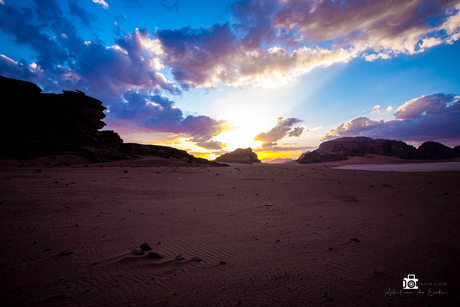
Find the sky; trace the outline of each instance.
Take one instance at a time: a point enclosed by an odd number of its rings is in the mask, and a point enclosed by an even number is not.
[[[127,142],[164,145],[182,149],[196,156],[211,159],[237,148],[251,147],[263,161],[278,158],[297,158],[304,152],[314,150],[322,142],[345,136],[362,136],[400,140],[416,146],[425,141],[437,141],[449,146],[460,145],[460,0],[249,0],[245,1],[177,0],[0,0],[0,75],[36,83],[45,92],[59,93],[63,90],[79,90],[102,101],[106,109],[105,130],[114,130]]]

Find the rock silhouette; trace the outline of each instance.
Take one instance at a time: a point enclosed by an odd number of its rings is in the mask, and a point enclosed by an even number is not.
[[[351,156],[362,156],[369,154],[391,156],[403,159],[444,159],[460,157],[460,151],[456,148],[450,148],[440,143],[429,141],[422,144],[418,149],[401,141],[382,139],[374,139],[366,137],[344,137],[322,143],[317,150],[305,153],[301,155],[297,162],[301,164],[341,161],[346,159]]]
[[[261,162],[258,158],[257,154],[253,152],[251,148],[241,149],[243,148],[237,148],[235,151],[222,155],[214,160],[214,161],[218,162],[235,163],[242,163],[246,164],[259,163]]]
[[[0,140],[2,146],[0,157],[22,160],[46,156],[71,155],[78,155],[86,157],[95,162],[101,162],[125,159],[135,159],[141,156],[149,156],[167,158],[187,158],[189,162],[221,166],[221,164],[192,156],[185,151],[164,146],[124,143],[118,134],[113,131],[98,131],[107,125],[102,121],[106,116],[104,112],[105,108],[100,100],[88,96],[80,91],[64,91],[60,94],[43,93],[39,87],[31,82],[21,81],[0,76],[0,90],[2,94],[2,112],[0,112],[0,123],[1,127]]]

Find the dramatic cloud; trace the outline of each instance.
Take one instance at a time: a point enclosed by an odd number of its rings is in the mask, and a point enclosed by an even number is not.
[[[55,86],[49,89],[46,87],[51,83],[58,84],[61,89],[78,89],[86,92],[91,95],[99,95],[108,94],[112,97],[118,97],[126,91],[132,88],[140,88],[144,90],[167,91],[174,94],[179,92],[173,84],[167,80],[159,71],[165,68],[160,59],[163,54],[161,46],[158,40],[151,37],[147,28],[139,29],[128,35],[118,38],[113,46],[106,46],[98,41],[85,41],[78,36],[78,31],[60,8],[56,1],[50,0],[43,4],[41,0],[35,0],[31,7],[15,7],[7,4],[0,11],[0,29],[9,35],[18,43],[29,46],[36,54],[36,66],[28,68],[29,73],[24,73],[24,67],[9,67],[13,70],[0,70],[2,75],[11,77],[20,74],[29,76],[26,80],[35,82],[44,87],[44,91],[55,90]],[[85,22],[89,22],[90,17],[81,13],[76,14]],[[80,8],[71,1],[70,6],[71,11],[78,12]],[[22,27],[16,26],[16,20],[23,20]]]
[[[278,144],[276,142],[286,137],[299,137],[302,133],[304,131],[304,127],[298,126],[292,129],[292,126],[303,121],[293,118],[278,117],[276,126],[267,132],[262,132],[256,135],[254,138],[255,141],[263,141],[262,148],[265,149],[269,149]]]
[[[432,95],[419,97],[414,99],[407,102],[403,105],[397,108],[395,115],[396,119],[414,119],[419,118],[425,115],[438,115],[443,113],[447,113],[451,112],[460,111],[460,106],[458,98],[453,95],[434,94]]]
[[[451,44],[460,39],[460,0],[442,1],[410,0],[381,0],[343,1],[259,0],[237,1],[231,6],[231,17],[227,22],[199,29],[188,27],[177,30],[162,30],[151,32],[147,29],[113,29],[118,35],[111,44],[104,43],[91,29],[97,18],[84,10],[82,4],[75,0],[68,0],[68,7],[55,0],[31,0],[26,7],[11,1],[1,1],[0,30],[17,44],[30,49],[34,53],[33,63],[0,55],[0,75],[35,82],[46,91],[81,90],[109,104],[111,110],[108,116],[136,129],[184,134],[205,148],[224,146],[211,140],[223,130],[224,123],[204,115],[183,117],[182,112],[164,100],[161,93],[180,94],[179,88],[186,89],[201,87],[213,88],[221,84],[238,87],[247,86],[278,86],[314,69],[347,62],[359,56],[367,60],[386,59],[402,54],[415,54],[440,44]],[[447,123],[456,112],[456,103],[441,105],[422,97],[420,102],[412,102],[397,109],[395,121],[375,122],[366,118],[357,118],[338,127],[325,138],[350,133],[368,133],[385,128],[404,126],[410,122],[422,132],[421,123],[445,117]],[[280,123],[270,131],[257,135],[266,148],[273,148],[279,139],[302,135],[303,127],[284,126]],[[162,0],[158,3],[165,9],[178,12],[179,0]],[[92,35],[91,39],[83,37],[76,24],[83,24]],[[105,0],[92,0],[106,9],[110,7]],[[173,79],[167,80],[170,71]]]
[[[164,64],[171,67],[174,77],[184,88],[213,87],[220,83],[233,86],[253,85],[258,86],[270,86],[308,72],[317,67],[323,67],[342,62],[347,62],[356,57],[361,56],[370,61],[381,58],[386,59],[402,53],[412,54],[440,44],[451,43],[460,38],[459,0],[447,2],[439,1],[409,0],[396,1],[386,0],[376,2],[372,0],[356,1],[304,1],[294,0],[272,1],[253,0],[234,3],[233,10],[235,23],[231,24],[216,25],[205,29],[184,28],[180,30],[164,30],[157,33],[166,54]]]
[[[183,117],[182,111],[174,106],[174,102],[166,98],[159,95],[151,95],[147,93],[140,93],[132,90],[124,93],[121,98],[109,100],[109,115],[106,121],[109,125],[118,126],[125,130],[162,132],[179,134],[189,137],[193,137],[188,141],[198,142],[204,145],[212,146],[216,147],[217,143],[209,143],[208,141],[219,134],[228,127],[227,121],[213,119],[207,116],[191,116]]]
[[[363,51],[368,48],[372,49],[377,53],[369,58],[378,57],[383,58],[392,54],[403,53],[412,54],[426,47],[449,41],[454,35],[458,34],[460,25],[457,14],[459,9],[458,0],[447,1],[404,0],[396,1],[388,0],[376,1],[372,0],[354,1],[315,1],[283,0],[281,10],[275,14],[276,26],[287,29],[298,29],[303,40],[320,42],[331,40],[341,41],[344,45],[351,44]],[[436,35],[440,30],[447,30],[446,34]]]
[[[322,137],[323,141],[345,136],[365,136],[377,138],[388,138],[406,141],[422,141],[431,140],[435,141],[456,142],[460,142],[460,133],[458,127],[460,120],[460,96],[438,94],[434,94],[427,96],[423,96],[407,102],[398,108],[395,114],[395,120],[379,121],[375,121],[365,117],[358,117],[340,125]]]
[[[0,13],[0,28],[19,43],[30,46],[37,55],[36,64],[59,83],[77,84],[79,89],[88,89],[100,94],[106,87],[108,92],[120,94],[133,87],[153,88],[157,90],[178,91],[159,71],[169,66],[176,82],[185,89],[200,87],[215,87],[219,84],[241,87],[246,85],[271,86],[282,84],[313,69],[351,60],[362,55],[367,60],[392,57],[401,53],[413,54],[439,44],[452,43],[460,38],[460,0],[444,1],[405,0],[398,1],[384,0],[376,2],[372,0],[354,1],[301,1],[297,0],[269,1],[257,0],[237,2],[232,6],[233,17],[231,22],[198,29],[163,30],[150,34],[147,29],[139,30],[118,39],[113,46],[105,46],[96,40],[91,42],[80,38],[76,29],[59,7],[56,1],[34,0],[30,8],[18,7],[6,4]],[[82,10],[75,0],[68,0],[70,12],[85,24],[89,24],[93,17]],[[159,3],[166,9],[177,10],[179,1],[163,0]],[[108,9],[107,3],[102,0],[93,0]],[[16,20],[21,20],[22,24],[18,28]]]

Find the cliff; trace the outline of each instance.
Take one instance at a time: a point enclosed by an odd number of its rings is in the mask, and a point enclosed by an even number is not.
[[[200,158],[196,158],[184,151],[164,146],[123,143],[119,135],[113,131],[98,131],[106,125],[102,120],[106,117],[104,113],[105,108],[100,100],[90,97],[79,91],[65,91],[61,94],[54,94],[42,93],[41,89],[33,83],[7,78],[0,76],[0,91],[2,96],[0,118],[0,140],[1,144],[0,157],[22,160],[46,156],[69,155],[79,155],[89,158],[95,162],[110,161],[124,159],[134,159],[140,156],[150,156],[166,158],[187,158],[189,162],[203,164],[212,162]]]

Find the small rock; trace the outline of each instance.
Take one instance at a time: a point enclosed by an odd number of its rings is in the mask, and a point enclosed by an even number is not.
[[[180,255],[179,254],[176,258],[176,260],[181,261],[185,259],[186,258],[184,258]]]
[[[142,250],[143,251],[150,251],[152,248],[146,243],[144,243],[140,245],[140,247]]]
[[[64,250],[66,251],[62,251],[61,250],[60,255],[65,256],[69,255],[74,251],[70,250]]]
[[[329,247],[329,250],[333,250],[332,246],[330,249]]]
[[[351,241],[360,242],[360,240],[356,238],[352,238],[350,239]]]
[[[131,253],[131,254],[136,255],[141,255],[145,254],[144,251],[143,252],[141,248],[136,248],[132,250]]]
[[[148,254],[149,257],[156,259],[163,259],[163,257],[157,253],[153,251],[149,251]]]
[[[221,265],[226,264],[228,264],[224,261],[220,261],[220,263]]]
[[[202,260],[198,257],[192,257],[191,260],[194,261],[200,261]]]

